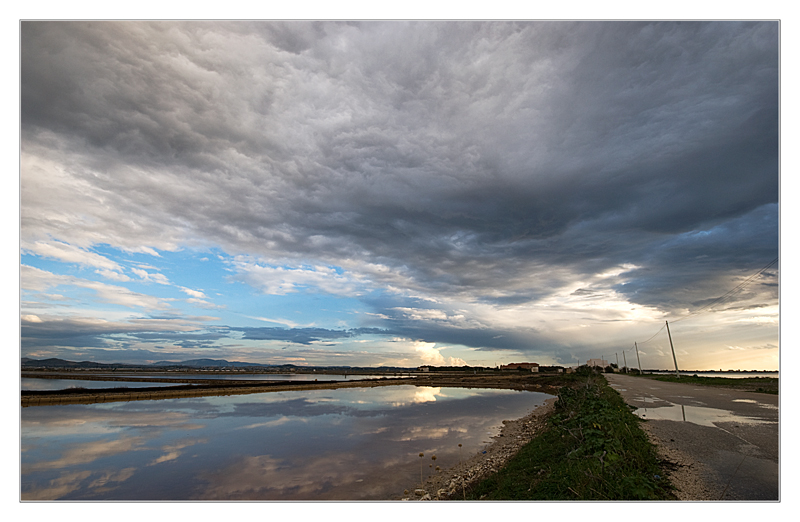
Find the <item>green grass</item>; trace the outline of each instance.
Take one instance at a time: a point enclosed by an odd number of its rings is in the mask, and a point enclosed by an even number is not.
[[[468,498],[474,500],[668,500],[675,498],[651,443],[639,425],[641,421],[616,391],[609,387],[605,379],[599,375],[584,376],[580,385],[561,388],[553,413],[549,419],[547,429],[525,446],[497,473],[473,487]]]
[[[759,377],[737,378],[715,377],[695,376],[687,374],[682,374],[680,378],[672,375],[645,375],[644,377],[660,381],[723,387],[740,390],[760,393],[775,394],[779,394],[779,379],[771,377]]]

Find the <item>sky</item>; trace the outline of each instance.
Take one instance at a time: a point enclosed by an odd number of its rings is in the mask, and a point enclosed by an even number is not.
[[[667,320],[680,369],[778,369],[779,361],[779,169],[779,24],[772,22],[101,22],[20,22],[20,356],[135,363],[209,358],[272,364],[356,366],[495,365],[522,361],[574,366],[596,357],[637,367],[635,342],[642,368],[673,368]]]

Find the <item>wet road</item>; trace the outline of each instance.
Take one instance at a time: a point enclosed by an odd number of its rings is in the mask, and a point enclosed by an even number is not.
[[[779,500],[779,419],[778,396],[686,384],[664,382],[616,374],[606,374],[607,381],[621,394],[628,404],[637,407],[636,414],[647,420],[652,433],[668,448],[681,452],[697,463],[696,470],[716,500]]]

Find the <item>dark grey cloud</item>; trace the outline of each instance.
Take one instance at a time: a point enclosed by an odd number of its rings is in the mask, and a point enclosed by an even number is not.
[[[157,316],[113,322],[87,317],[43,317],[23,315],[20,322],[20,331],[24,350],[34,350],[38,348],[58,346],[67,348],[74,347],[90,349],[126,350],[137,351],[132,347],[138,342],[169,343],[173,346],[210,347],[217,346],[216,341],[229,338],[225,328],[205,328],[198,322],[194,322],[188,317]]]
[[[730,277],[734,276],[741,280],[749,277],[777,257],[778,229],[778,210],[776,204],[762,206],[747,214],[721,223],[709,229],[688,231],[681,234],[667,236],[652,242],[632,260],[643,267],[628,274],[630,280],[616,288],[628,296],[634,303],[664,305],[666,309],[681,308],[692,310],[702,305],[705,299],[713,299],[733,288]],[[758,289],[761,299],[774,302],[778,296],[776,287],[763,286],[750,287],[751,292]],[[760,279],[775,277],[777,265]],[[749,294],[743,294],[740,298],[745,299]]]
[[[188,328],[184,322],[168,317],[154,317],[149,320],[110,323],[82,318],[69,319],[59,318],[32,319],[24,315],[21,321],[21,337],[24,347],[23,356],[28,356],[32,350],[57,347],[63,354],[101,354],[104,360],[113,355],[113,351],[125,350],[123,357],[125,362],[137,362],[178,358],[183,360],[202,356],[210,350],[220,350],[230,345],[221,341],[242,340],[284,341],[297,345],[308,345],[313,342],[342,340],[368,336],[394,335],[392,331],[376,328],[357,328],[346,330],[314,328],[229,327],[225,326]],[[157,351],[135,349],[136,343],[147,343],[156,347]],[[171,351],[180,348],[188,351]]]
[[[126,334],[126,338],[142,342],[151,343],[165,343],[175,347],[200,350],[220,347],[219,341],[230,337],[227,331],[223,332],[206,331],[199,333],[190,333],[179,331],[172,332],[130,332]]]
[[[312,342],[323,340],[327,341],[341,339],[347,339],[364,335],[384,335],[390,332],[376,328],[361,328],[346,330],[334,330],[322,328],[289,328],[267,327],[243,327],[239,328],[233,328],[230,330],[240,332],[243,334],[242,338],[248,340],[275,340],[288,341],[294,343],[306,345]]]
[[[23,237],[55,236],[76,244],[103,242],[122,247],[176,248],[186,244],[219,244],[227,253],[253,255],[277,264],[313,260],[357,271],[376,287],[402,281],[406,295],[422,292],[446,300],[467,300],[503,307],[538,302],[560,286],[624,265],[633,265],[614,288],[635,303],[677,313],[722,294],[736,277],[753,272],[778,255],[778,23],[774,22],[247,22],[22,22],[21,27],[21,118],[23,158],[58,159],[85,191],[55,212],[23,185]],[[405,297],[371,296],[374,313],[390,318],[373,326],[412,337],[483,347],[525,347],[535,332],[496,342],[496,331],[402,322],[393,311]],[[241,329],[246,339],[285,340],[300,344],[355,335],[323,329]],[[774,297],[774,289],[763,287],[741,297],[756,303]],[[585,287],[573,297],[588,297],[599,290]],[[60,225],[65,215],[75,224],[68,229]]]

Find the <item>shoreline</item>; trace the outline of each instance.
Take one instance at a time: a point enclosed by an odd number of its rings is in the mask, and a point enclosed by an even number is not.
[[[503,420],[500,432],[492,437],[493,441],[484,451],[476,454],[459,464],[427,478],[422,485],[418,484],[405,490],[402,495],[396,495],[388,500],[398,501],[459,500],[472,485],[495,473],[524,446],[544,429],[549,416],[553,411],[557,397],[547,400],[526,416],[513,420]]]

